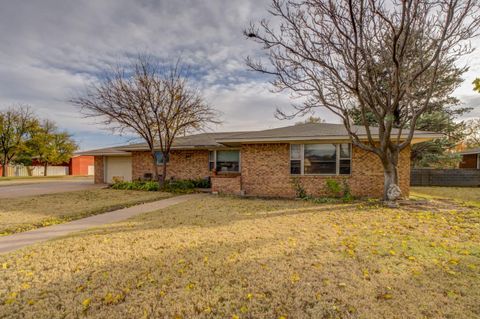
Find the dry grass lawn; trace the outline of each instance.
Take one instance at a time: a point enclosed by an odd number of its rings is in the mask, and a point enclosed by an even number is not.
[[[459,202],[463,202],[469,205],[480,207],[480,187],[416,187],[412,187],[411,192],[413,197],[417,198],[438,199],[452,199]]]
[[[463,207],[456,210],[441,205],[413,206],[395,210],[380,208],[368,203],[319,205],[298,201],[247,199],[208,196],[122,222],[15,252],[0,257],[0,317],[19,318],[375,318],[480,318],[480,212]]]
[[[170,193],[152,192],[129,191],[105,189],[80,191],[7,199],[0,200],[0,236],[28,230],[49,225],[62,223],[68,221],[125,207],[144,202],[170,197]]]

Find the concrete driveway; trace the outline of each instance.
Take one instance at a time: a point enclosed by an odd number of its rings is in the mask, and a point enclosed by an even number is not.
[[[67,178],[46,180],[24,180],[4,182],[0,182],[0,198],[13,198],[36,195],[57,193],[82,190],[106,187],[103,185],[93,184],[93,178],[71,178]]]

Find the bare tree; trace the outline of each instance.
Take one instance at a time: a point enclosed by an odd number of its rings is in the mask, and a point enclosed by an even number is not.
[[[341,118],[354,145],[377,155],[384,166],[384,199],[394,200],[400,196],[397,169],[399,153],[410,145],[419,116],[428,110],[444,86],[437,85],[445,71],[463,55],[472,51],[467,41],[476,35],[480,22],[478,0],[396,0],[386,1],[364,0],[285,0],[273,0],[270,12],[277,26],[273,26],[265,20],[258,25],[251,24],[244,34],[262,45],[268,56],[268,62],[247,58],[247,63],[252,69],[274,76],[273,85],[277,90],[290,90],[295,97],[302,98],[304,102],[294,106],[294,112],[289,114],[279,111],[280,117],[291,117],[304,114],[317,107],[325,107]],[[360,112],[368,140],[362,140],[351,120],[352,109]],[[371,114],[378,125],[378,137],[373,135],[368,119]],[[398,132],[392,133],[394,128],[398,128]]]
[[[205,100],[199,91],[191,87],[184,74],[186,70],[178,60],[176,64],[165,68],[152,58],[140,55],[132,64],[125,67],[115,67],[101,79],[100,83],[92,86],[84,96],[72,99],[73,103],[81,108],[82,113],[87,116],[101,118],[103,123],[117,132],[133,132],[145,140],[149,148],[154,169],[154,176],[163,187],[167,173],[167,163],[174,140],[178,136],[193,130],[201,130],[211,123],[218,123],[215,111]],[[155,151],[161,151],[163,158],[163,173],[159,174]]]
[[[465,137],[465,143],[468,147],[472,148],[473,147],[480,147],[480,118],[475,118],[471,119],[466,122]]]
[[[0,112],[0,163],[3,167],[2,172],[2,176],[6,176],[7,172],[7,166],[22,149],[25,142],[32,130],[37,125],[37,121],[32,112],[29,106],[21,106],[13,106],[4,111]]]

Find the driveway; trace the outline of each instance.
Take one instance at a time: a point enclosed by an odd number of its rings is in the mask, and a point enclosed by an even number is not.
[[[0,198],[13,198],[46,194],[92,189],[104,187],[105,185],[94,184],[92,178],[61,178],[63,179],[39,180],[25,180],[13,181],[0,183]]]

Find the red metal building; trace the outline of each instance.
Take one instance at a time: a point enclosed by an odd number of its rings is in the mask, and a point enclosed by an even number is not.
[[[69,169],[70,175],[77,176],[81,176],[94,175],[94,156],[90,156],[78,155],[80,156],[75,156],[70,159],[69,165]]]

